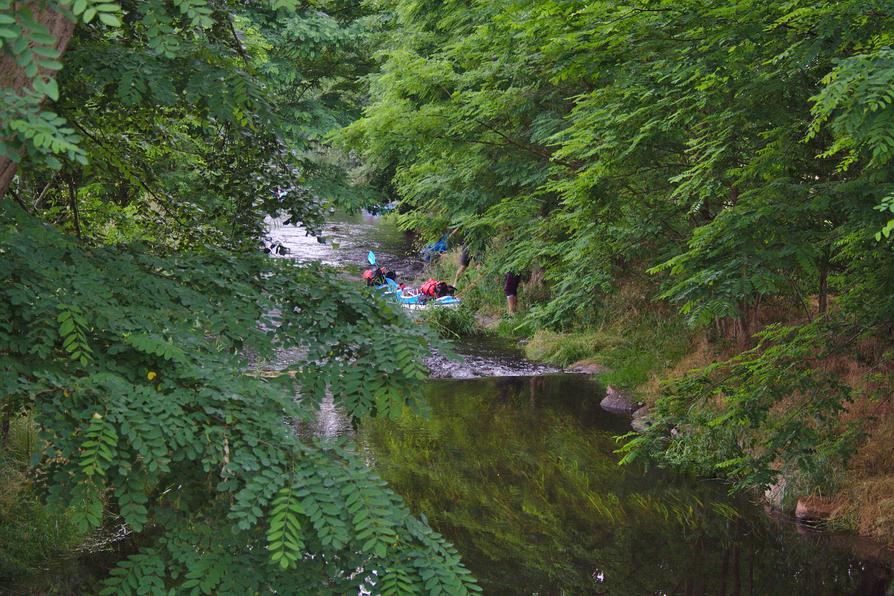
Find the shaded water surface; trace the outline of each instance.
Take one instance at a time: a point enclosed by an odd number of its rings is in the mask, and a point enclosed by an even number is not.
[[[604,412],[597,406],[604,390],[584,375],[543,376],[430,381],[425,390],[432,411],[428,419],[410,415],[396,422],[376,420],[364,426],[359,440],[380,473],[416,512],[424,513],[433,527],[453,542],[488,594],[750,594],[859,595],[886,594],[892,588],[890,568],[870,553],[856,554],[851,542],[838,543],[834,536],[801,530],[787,520],[778,520],[746,500],[731,500],[721,484],[687,479],[635,466],[618,466],[614,436],[627,432],[628,420]]]
[[[408,415],[398,421],[368,420],[355,437],[369,462],[407,502],[455,545],[488,594],[861,595],[894,594],[889,552],[856,538],[809,531],[784,518],[768,515],[760,506],[745,499],[730,499],[724,486],[636,466],[618,467],[615,436],[628,432],[628,419],[603,412],[598,405],[605,389],[586,376],[565,374],[523,360],[517,350],[489,340],[456,346],[467,358],[457,363],[436,355],[428,361],[434,378],[423,389],[431,411],[428,417]],[[271,235],[291,248],[290,258],[322,261],[335,265],[360,265],[371,248],[389,265],[417,276],[422,267],[405,237],[392,226],[368,215],[334,220],[324,233],[329,239],[323,244],[290,226],[273,227]],[[356,433],[331,400],[324,403],[316,422],[302,427],[301,431],[324,437]]]

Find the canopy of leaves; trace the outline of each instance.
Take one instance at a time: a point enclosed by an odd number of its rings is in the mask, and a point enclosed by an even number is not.
[[[891,192],[889,160],[894,126],[890,80],[891,7],[874,2],[736,2],[710,8],[701,3],[532,2],[508,0],[492,4],[398,2],[394,35],[380,54],[381,70],[369,78],[373,102],[360,119],[340,134],[344,142],[365,152],[368,166],[394,172],[394,186],[404,205],[405,224],[437,234],[447,224],[459,225],[473,244],[489,248],[494,270],[543,267],[553,288],[552,299],[537,311],[543,322],[559,326],[587,317],[594,305],[593,292],[611,291],[619,278],[637,271],[666,272],[664,298],[678,302],[695,325],[729,317],[745,321],[763,297],[796,302],[818,290],[821,281],[848,268],[839,258],[843,244],[871,238],[887,220],[872,208]]]
[[[415,356],[428,345],[420,331],[407,325],[401,314],[315,269],[300,269],[283,260],[218,253],[156,257],[127,247],[85,249],[68,237],[48,229],[5,202],[0,240],[4,279],[0,348],[3,354],[4,408],[35,410],[44,446],[37,466],[52,503],[77,506],[83,528],[100,526],[106,508],[147,539],[139,554],[124,561],[108,582],[109,594],[152,585],[241,593],[272,589],[291,592],[322,583],[346,589],[393,573],[420,589],[429,579],[457,592],[468,580],[449,546],[409,514],[405,507],[346,445],[302,442],[284,421],[312,418],[327,387],[351,416],[401,411],[412,395],[409,390],[426,372]],[[251,371],[244,354],[267,359],[283,347],[301,348],[307,356],[293,373],[266,380]],[[392,349],[384,353],[376,348],[387,340]]]

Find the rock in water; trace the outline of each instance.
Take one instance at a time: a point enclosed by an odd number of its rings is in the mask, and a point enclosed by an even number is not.
[[[640,404],[636,403],[630,398],[615,388],[608,386],[605,396],[599,404],[605,410],[614,413],[620,413],[630,415],[639,408]]]

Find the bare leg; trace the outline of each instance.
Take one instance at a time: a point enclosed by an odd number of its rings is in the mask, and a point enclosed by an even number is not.
[[[454,280],[452,285],[457,288],[458,281],[461,276],[464,272],[466,270],[467,266],[461,264],[458,269]]]
[[[508,311],[510,315],[516,314],[517,310],[517,296],[507,296],[507,301]]]

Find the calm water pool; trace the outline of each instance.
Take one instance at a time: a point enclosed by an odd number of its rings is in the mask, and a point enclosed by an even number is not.
[[[636,466],[618,467],[615,436],[627,431],[627,420],[604,412],[597,406],[604,389],[587,377],[576,375],[429,381],[425,389],[432,413],[426,418],[409,415],[398,421],[376,421],[364,427],[358,439],[376,468],[400,495],[454,543],[488,594],[751,594],[858,595],[887,594],[892,588],[890,567],[880,559],[855,552],[856,544],[773,517],[746,499],[731,499],[720,483],[694,480]]]

